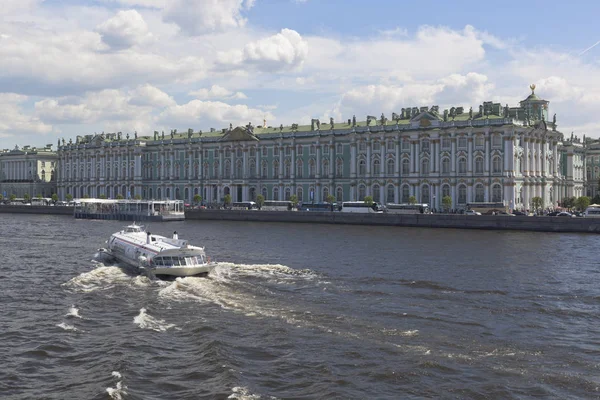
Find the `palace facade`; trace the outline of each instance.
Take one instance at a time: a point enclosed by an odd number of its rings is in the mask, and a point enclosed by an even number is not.
[[[3,197],[8,198],[12,195],[21,198],[28,194],[31,198],[38,196],[49,197],[56,192],[57,183],[55,177],[58,157],[56,151],[52,150],[52,145],[47,145],[43,148],[38,148],[27,146],[20,148],[17,146],[11,150],[0,150],[0,193]]]
[[[254,200],[259,193],[267,200],[285,200],[295,193],[302,202],[321,202],[332,194],[338,201],[361,200],[367,195],[382,203],[407,203],[410,196],[439,210],[443,196],[450,196],[455,209],[464,208],[468,202],[505,202],[510,208],[527,209],[532,197],[541,196],[545,207],[554,207],[565,197],[585,195],[585,148],[577,138],[566,139],[557,129],[556,116],[549,118],[549,102],[538,97],[531,86],[532,93],[516,107],[486,101],[477,110],[454,107],[441,112],[437,106],[404,108],[390,118],[369,116],[362,122],[353,118],[343,122],[312,120],[310,125],[229,127],[220,131],[179,133],[175,130],[166,135],[155,132],[152,137],[116,133],[79,136],[73,141],[59,143],[57,189],[61,200],[68,194],[74,197],[127,197],[183,199],[189,203],[197,193],[208,203],[221,201],[229,193],[234,201]]]

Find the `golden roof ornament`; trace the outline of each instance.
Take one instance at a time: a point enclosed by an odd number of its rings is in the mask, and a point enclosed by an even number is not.
[[[530,87],[530,88],[532,91],[532,96],[534,93],[534,89],[535,91],[536,86],[535,84],[531,84]]]

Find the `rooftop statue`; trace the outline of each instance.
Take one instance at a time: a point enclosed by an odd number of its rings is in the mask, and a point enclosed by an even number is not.
[[[130,136],[129,133],[126,134],[126,138],[128,141]]]
[[[134,134],[134,138],[137,139],[138,137],[137,131],[135,131]]]
[[[380,121],[382,126],[385,125],[385,124],[387,120],[383,112],[381,115],[381,119]]]
[[[280,124],[280,131],[283,131],[284,127],[283,124]]]
[[[332,117],[330,117],[330,126],[333,131],[334,128],[334,118]]]
[[[553,118],[553,123],[556,124],[556,113],[554,113]]]
[[[352,122],[352,126],[356,126],[356,117],[357,116],[353,115]]]
[[[509,107],[507,103],[504,109],[504,117],[507,117],[505,118],[509,117]]]
[[[473,111],[472,107],[470,107],[469,114],[469,119],[473,119]]]
[[[162,131],[162,134],[161,139],[164,140],[164,131]]]
[[[230,131],[233,130],[232,123],[230,123],[230,128],[229,126]]]

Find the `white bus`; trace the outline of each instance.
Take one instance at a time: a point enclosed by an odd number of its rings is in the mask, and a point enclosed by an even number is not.
[[[52,204],[54,204],[52,199],[50,198],[42,198],[34,197],[36,198],[31,198],[30,202],[32,206],[33,205],[44,206],[48,206]]]
[[[258,209],[257,205],[255,202],[251,201],[248,201],[244,202],[233,202],[231,205],[231,209],[234,210],[254,210]]]
[[[429,204],[399,204],[389,203],[385,205],[387,213],[396,214],[430,214]]]
[[[342,205],[341,212],[364,213],[383,213],[382,206],[378,203],[374,202],[373,204],[369,206],[363,201],[352,201],[348,202],[343,202]]]
[[[586,217],[596,218],[600,218],[600,205],[596,204],[592,204],[585,210],[584,215]]]
[[[264,211],[291,211],[292,209],[292,205],[291,201],[283,201],[265,200],[263,205],[260,209]]]

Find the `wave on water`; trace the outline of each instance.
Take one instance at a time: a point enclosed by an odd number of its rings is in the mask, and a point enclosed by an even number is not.
[[[260,395],[254,394],[252,394],[248,388],[242,387],[235,387],[233,388],[232,389],[232,394],[227,398],[229,399],[242,400],[256,400],[264,398]],[[270,396],[269,395],[268,399],[274,400],[278,398]]]
[[[128,275],[121,267],[115,266],[106,266],[102,264],[89,272],[82,273],[68,281],[63,286],[79,292],[87,293],[102,290],[108,290],[118,286],[130,286],[145,287],[150,286],[152,282],[148,277],[141,275]]]
[[[225,279],[235,277],[256,277],[266,279],[276,279],[281,283],[298,279],[313,279],[318,278],[318,274],[310,269],[294,269],[284,265],[278,264],[245,264],[223,263],[217,263],[214,270],[209,275],[215,279],[223,278]]]
[[[146,329],[153,330],[159,332],[164,332],[177,326],[174,324],[170,324],[163,320],[155,318],[148,314],[146,308],[141,308],[139,314],[134,318],[133,322],[141,328]]]
[[[110,387],[106,389],[108,394],[112,400],[123,400],[123,395],[127,395],[126,388],[122,382],[122,375],[117,371],[113,371],[111,376],[115,379],[116,383],[114,388]]]
[[[80,330],[74,326],[63,322],[64,323],[57,324],[56,326],[61,328],[66,331],[78,332]]]
[[[79,314],[79,309],[74,306],[76,305],[72,305],[69,310],[67,314],[64,316],[69,317],[78,318],[82,318]]]

